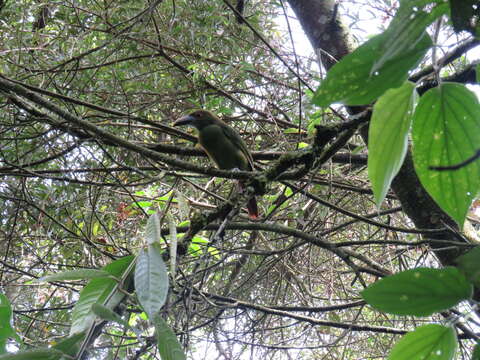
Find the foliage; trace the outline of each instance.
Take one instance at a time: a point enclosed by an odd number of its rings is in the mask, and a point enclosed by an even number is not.
[[[410,129],[412,118],[412,114],[416,104],[417,98],[414,84],[410,82],[405,82],[403,86],[387,90],[378,100],[375,104],[369,128],[369,146],[368,171],[377,206],[384,200],[393,179],[397,174],[401,167],[408,149],[408,134]],[[388,118],[388,122],[383,120]]]
[[[445,83],[428,91],[421,97],[415,110],[410,95],[412,91],[405,88],[403,98],[397,97],[393,103],[390,98],[395,95],[387,92],[375,106],[370,133],[372,159],[369,163],[369,172],[375,194],[377,204],[384,200],[389,185],[399,169],[405,155],[409,124],[413,121],[413,141],[416,170],[423,185],[440,206],[462,226],[473,199],[480,189],[480,182],[476,175],[480,170],[478,162],[462,168],[456,172],[441,172],[431,168],[453,166],[465,160],[475,152],[480,140],[477,130],[480,125],[480,121],[477,115],[480,111],[480,104],[476,96],[463,85]],[[318,89],[313,101],[320,106],[329,105],[333,102],[341,102],[348,105],[366,105],[381,96],[386,90],[399,87],[410,71],[423,57],[431,44],[425,41],[425,27],[448,11],[448,5],[442,1],[419,1],[404,1],[389,27],[384,33],[368,41],[333,67]],[[385,101],[391,106],[396,105],[395,111],[396,121],[387,121]],[[391,142],[392,134],[400,130],[398,142]],[[379,163],[378,158],[384,155],[385,149],[389,156]],[[398,112],[398,108],[405,110]]]
[[[317,90],[313,100],[315,104],[324,107],[334,102],[338,102],[350,105],[366,105],[376,99],[388,89],[399,87],[407,79],[409,70],[417,65],[421,61],[432,44],[430,37],[425,32],[420,40],[416,42],[416,46],[403,53],[403,52],[385,62],[378,70],[373,70],[378,67],[377,61],[385,51],[385,48],[392,40],[387,32],[374,37],[348,55],[331,69],[325,79]]]
[[[10,302],[6,296],[0,293],[0,351],[0,355],[6,353],[7,351],[6,347],[7,341],[9,337],[15,337],[18,341],[20,339],[12,327],[12,316],[13,314]]]
[[[404,1],[387,30],[380,36],[372,39],[334,66],[320,86],[314,98],[318,105],[324,106],[338,100],[348,105],[366,105],[390,88],[375,104],[369,136],[370,147],[369,170],[377,205],[384,199],[392,179],[398,172],[405,157],[409,124],[413,122],[412,132],[415,168],[420,180],[425,188],[441,207],[462,227],[473,199],[480,190],[480,183],[478,178],[480,162],[466,163],[461,166],[457,165],[476,152],[475,148],[480,142],[478,137],[480,105],[477,97],[462,84],[445,83],[427,91],[419,100],[418,107],[412,99],[414,86],[407,82],[396,90],[402,73],[406,74],[424,55],[409,53],[425,34],[425,28],[437,18],[445,14],[448,7],[444,2],[434,1],[429,5],[434,8],[425,8],[425,1]],[[371,305],[382,311],[400,315],[424,316],[450,308],[462,300],[471,300],[472,290],[464,276],[455,268],[439,270],[425,268],[406,271],[379,281],[362,292],[363,298]],[[389,359],[436,358],[453,359],[457,344],[453,329],[432,326],[420,328],[405,336],[392,350]],[[465,255],[458,260],[463,263],[463,270],[475,285],[478,273],[466,265],[472,262]],[[426,330],[441,329],[449,332],[449,341],[445,340],[442,335],[423,334]],[[362,63],[361,71],[356,71],[356,78],[352,79],[352,86],[348,86],[348,69],[354,69]],[[390,117],[387,109],[395,105],[394,115]],[[472,251],[470,256],[478,260],[477,252]],[[377,80],[383,74],[382,81]]]
[[[165,303],[168,291],[168,276],[166,267],[162,260],[160,253],[153,245],[149,245],[148,251],[141,250],[137,259],[135,275],[135,286],[138,296],[138,300],[150,318],[157,314]]]
[[[398,342],[392,351],[388,359],[392,360],[413,359],[439,359],[444,360],[453,359],[457,345],[457,341],[455,332],[453,328],[434,324],[429,324],[416,329],[416,331],[408,334]]]
[[[478,252],[462,233],[463,224],[475,219],[479,192],[479,101],[465,82],[478,82],[478,67],[466,52],[478,41],[468,37],[478,29],[476,12],[455,1],[414,0],[366,2],[360,7],[350,0],[314,17],[321,20],[337,12],[362,43],[324,74],[315,54],[299,54],[298,30],[292,30],[289,6],[329,3],[315,0],[282,2],[253,0],[245,4],[242,23],[228,1],[91,2],[80,0],[74,3],[25,0],[20,11],[14,2],[0,2],[3,60],[0,66],[0,175],[2,254],[0,325],[0,359],[56,359],[65,358],[126,359],[245,358],[286,359],[357,359],[361,358],[422,359],[478,356],[477,329],[470,321],[471,312],[478,311]],[[173,120],[190,109],[201,107],[214,111],[237,129],[249,146],[259,168],[253,174],[216,170],[195,143],[195,134],[172,127]],[[366,40],[362,17],[371,12],[385,31]],[[255,192],[260,206],[261,221],[247,221],[245,202]],[[398,188],[406,176],[419,176],[418,188]],[[239,195],[231,179],[244,179],[247,190]],[[420,202],[409,202],[404,194],[424,192]],[[323,40],[337,38],[333,21]],[[427,206],[429,195],[439,204],[439,209]]]
[[[426,316],[438,312],[446,310],[464,300],[469,300],[472,295],[472,287],[461,273],[456,268],[450,267],[443,269],[419,268],[405,271],[385,278],[373,284],[366,289],[362,291],[362,296],[369,304],[382,311],[399,315],[403,315]]]

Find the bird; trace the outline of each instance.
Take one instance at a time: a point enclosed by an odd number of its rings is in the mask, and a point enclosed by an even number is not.
[[[245,143],[239,134],[213,113],[207,110],[196,110],[182,117],[181,117],[174,122],[173,126],[193,126],[198,132],[198,142],[204,150],[208,156],[219,169],[228,170],[238,169],[239,170],[250,171],[254,170],[253,159]],[[254,196],[247,203],[248,214],[250,219],[255,220],[259,217],[257,202]],[[240,191],[245,190],[245,182],[238,180]]]

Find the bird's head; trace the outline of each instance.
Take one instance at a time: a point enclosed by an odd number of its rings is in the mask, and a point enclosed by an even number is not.
[[[205,110],[196,110],[191,113],[176,120],[173,125],[176,126],[180,126],[189,125],[194,127],[199,130],[209,125],[221,122],[221,120],[215,115],[209,111]]]

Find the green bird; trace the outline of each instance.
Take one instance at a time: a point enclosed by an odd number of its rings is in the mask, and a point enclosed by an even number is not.
[[[187,115],[182,117],[175,121],[174,126],[178,126],[189,125],[195,127],[198,131],[198,141],[211,160],[221,169],[228,170],[236,169],[250,171],[254,169],[253,160],[251,155],[245,143],[238,133],[215,115],[209,111],[203,110],[197,110]],[[252,197],[247,204],[248,215],[252,219],[258,219],[258,209],[255,197]],[[238,182],[240,190],[244,190],[245,184],[241,181]]]

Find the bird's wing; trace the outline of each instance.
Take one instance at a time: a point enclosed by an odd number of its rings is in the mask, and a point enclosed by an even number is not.
[[[239,134],[232,128],[227,125],[223,125],[222,129],[227,138],[231,140],[234,145],[238,147],[245,156],[251,168],[251,171],[255,169],[252,156],[251,155],[248,149],[246,144]]]

